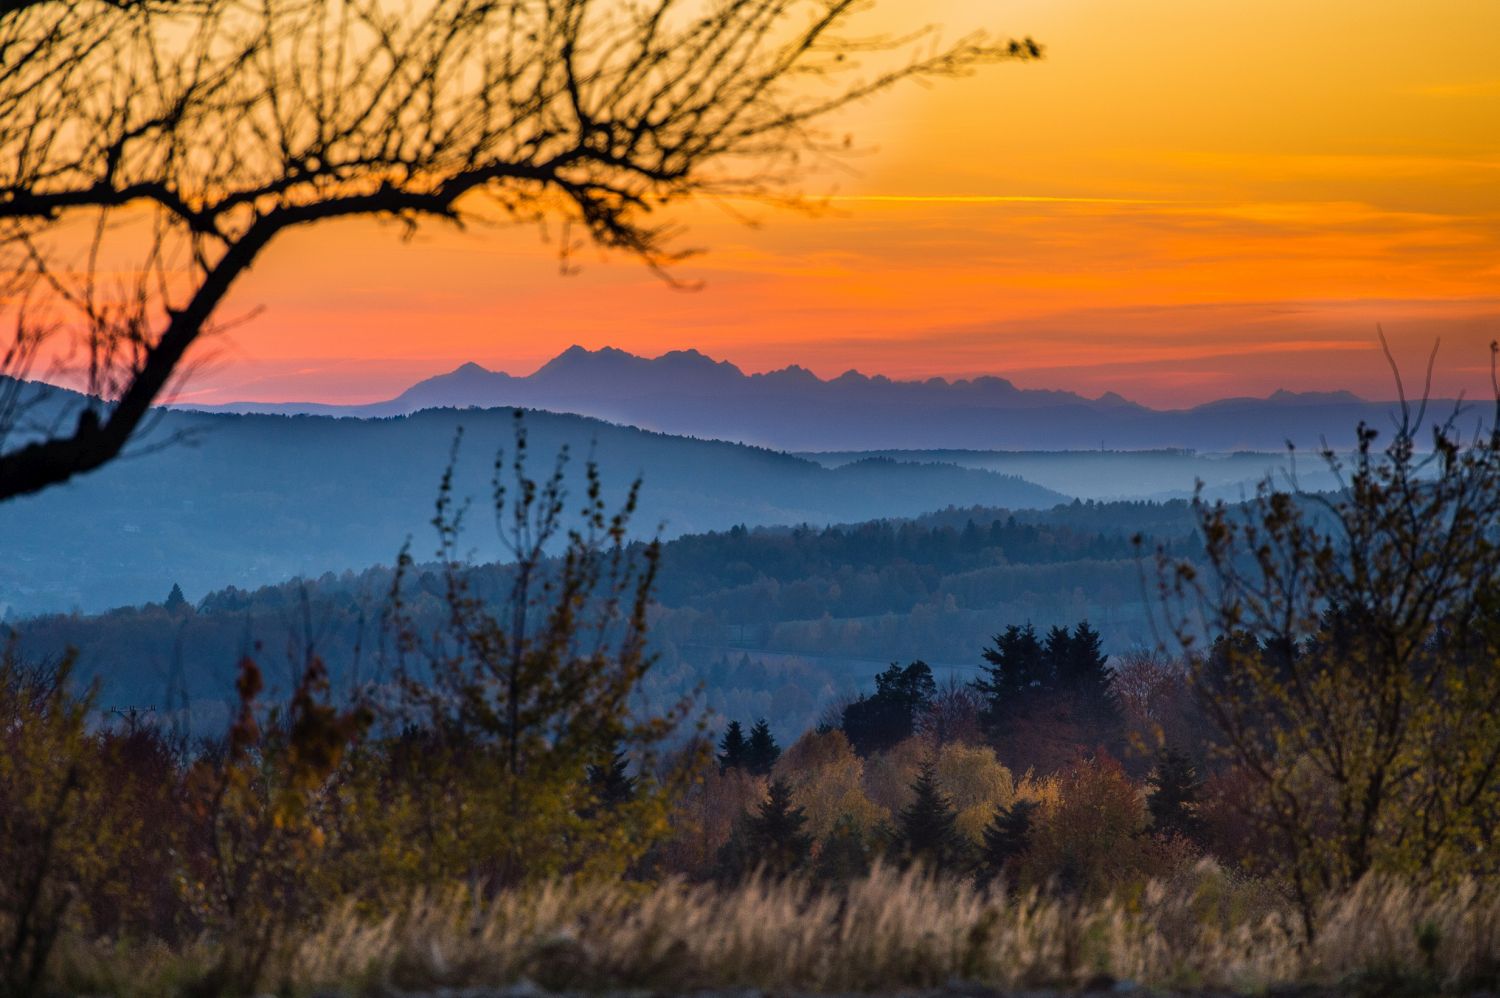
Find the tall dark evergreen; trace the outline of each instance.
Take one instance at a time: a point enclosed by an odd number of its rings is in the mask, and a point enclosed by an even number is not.
[[[1201,783],[1195,766],[1187,755],[1173,748],[1169,748],[1163,751],[1148,778],[1147,806],[1152,819],[1154,829],[1159,833],[1179,835],[1190,840],[1196,840],[1202,831],[1202,824],[1198,809],[1201,796]]]
[[[936,694],[936,684],[931,669],[924,661],[915,660],[903,668],[893,662],[889,668],[876,677],[876,695],[890,700],[904,707],[913,717],[930,705]]]
[[[780,757],[781,751],[772,734],[766,721],[763,717],[753,725],[746,747],[744,758],[744,768],[756,775],[769,775]]]
[[[1027,800],[1017,800],[1008,807],[998,808],[994,817],[984,831],[980,862],[979,877],[982,886],[1013,875],[1014,865],[1026,855],[1030,848],[1033,831],[1036,802]]]
[[[719,744],[719,753],[717,758],[721,771],[737,768],[743,768],[747,763],[748,744],[739,721],[730,721]]]
[[[1021,711],[1023,704],[1036,690],[1050,683],[1051,677],[1047,668],[1043,647],[1030,623],[1023,626],[1013,624],[993,637],[991,646],[983,650],[985,676],[972,684],[986,702],[980,721],[993,733],[1003,728],[1005,723]]]
[[[888,749],[913,735],[918,717],[931,705],[936,693],[936,685],[930,666],[918,659],[904,667],[896,663],[876,677],[876,692],[870,696],[863,696],[846,707],[842,716],[842,729],[857,753],[863,756]]]
[[[822,843],[812,873],[814,881],[825,886],[842,885],[863,876],[869,872],[871,861],[871,850],[864,832],[849,814],[841,816]]]
[[[1041,681],[1039,685],[1045,688],[1068,688],[1071,684],[1071,661],[1074,651],[1074,641],[1072,633],[1067,626],[1054,625],[1049,630],[1043,644],[1042,654]]]
[[[719,852],[719,878],[727,880],[739,879],[759,869],[771,876],[783,877],[803,869],[809,861],[813,842],[812,836],[804,831],[807,820],[804,810],[793,805],[790,785],[785,780],[772,781],[767,797],[754,814],[747,813],[741,817],[730,839]]]
[[[958,871],[967,868],[970,858],[968,845],[957,828],[957,816],[950,800],[937,786],[933,764],[929,763],[923,765],[917,780],[912,785],[914,796],[912,803],[899,812],[891,845],[894,857],[904,865],[921,864],[932,869]]]
[[[1101,635],[1084,620],[1077,625],[1067,643],[1066,653],[1056,661],[1058,687],[1074,696],[1084,720],[1099,724],[1106,724],[1114,718],[1114,704],[1110,690],[1110,678],[1107,656],[1103,653]]]
[[[636,779],[628,774],[628,757],[623,750],[616,750],[607,764],[590,764],[587,773],[590,790],[599,807],[608,810],[635,799]]]
[[[1009,723],[1053,708],[1057,701],[1071,705],[1078,721],[1091,730],[1091,736],[1104,735],[1117,719],[1106,656],[1102,650],[1101,635],[1084,620],[1074,628],[1052,626],[1043,640],[1039,639],[1032,625],[1011,625],[993,638],[992,645],[983,651],[986,675],[972,685],[986,700],[980,721],[993,737],[1002,737]]]
[[[174,583],[170,592],[165,601],[164,605],[167,610],[175,612],[187,608],[188,604],[180,585]]]

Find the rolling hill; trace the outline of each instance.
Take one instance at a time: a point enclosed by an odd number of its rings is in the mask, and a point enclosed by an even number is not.
[[[496,451],[512,445],[512,410],[437,410],[389,418],[356,419],[163,411],[128,456],[91,475],[0,507],[0,542],[8,556],[0,566],[0,605],[7,615],[78,608],[87,611],[160,598],[177,582],[192,598],[224,585],[257,586],[294,577],[390,563],[409,536],[418,557],[430,556],[433,501],[455,437],[463,429],[456,476],[457,494],[485,505]],[[812,461],[760,448],[651,432],[578,416],[531,412],[526,417],[535,474],[545,474],[560,447],[571,448],[575,480],[587,453],[596,455],[608,492],[618,500],[637,476],[645,482],[635,526],[646,536],[659,527],[665,536],[745,525],[850,522],[972,504],[1018,508],[1048,507],[1066,497],[1013,476],[948,464],[861,460],[831,470]],[[467,540],[481,559],[499,555],[490,518],[475,510]]]

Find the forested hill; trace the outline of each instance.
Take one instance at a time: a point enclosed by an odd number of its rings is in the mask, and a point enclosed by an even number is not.
[[[956,508],[919,518],[824,528],[740,528],[679,538],[664,545],[650,640],[661,657],[646,686],[649,697],[662,704],[702,687],[708,706],[728,717],[768,716],[788,736],[811,725],[825,706],[855,692],[892,659],[925,658],[944,676],[972,677],[984,642],[1007,624],[1031,621],[1040,628],[1087,618],[1103,633],[1107,652],[1151,642],[1142,599],[1142,567],[1129,537],[1138,530],[1189,555],[1197,548],[1186,502],[1168,503],[1075,503],[1018,514],[995,508]],[[207,594],[196,606],[153,604],[90,617],[58,615],[26,621],[20,627],[26,649],[43,655],[77,647],[82,674],[101,678],[106,703],[162,709],[175,688],[194,704],[191,717],[207,731],[222,723],[238,657],[253,652],[273,678],[286,675],[311,641],[341,683],[378,676],[388,664],[389,643],[381,622],[392,575],[385,568],[247,590],[230,587]],[[440,613],[441,578],[420,569],[412,574],[408,603]],[[505,569],[492,566],[477,570],[476,592],[504,592]]]
[[[385,419],[226,415],[163,411],[129,457],[41,495],[5,504],[0,516],[0,616],[78,609],[88,612],[160,598],[175,582],[193,599],[226,585],[252,588],[299,576],[391,563],[407,537],[416,535],[418,557],[431,553],[427,527],[440,479],[459,429],[464,431],[455,480],[457,494],[487,505],[496,449],[512,447],[514,417],[511,409],[431,411]],[[573,482],[578,483],[586,455],[594,454],[612,503],[639,477],[644,482],[636,525],[648,536],[660,526],[665,537],[743,525],[849,522],[971,504],[1019,508],[1050,507],[1066,497],[1011,475],[941,464],[869,460],[834,469],[767,449],[654,433],[577,416],[532,412],[526,416],[534,474],[544,475],[562,446],[571,448]],[[488,517],[474,515],[475,528],[465,540],[482,559],[499,555]]]

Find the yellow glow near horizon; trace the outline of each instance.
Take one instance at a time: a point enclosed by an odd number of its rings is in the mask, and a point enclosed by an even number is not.
[[[830,126],[855,137],[851,157],[807,176],[810,215],[754,205],[699,205],[677,214],[708,253],[681,266],[680,276],[706,283],[699,293],[676,292],[628,261],[584,259],[584,273],[565,279],[533,231],[426,232],[410,245],[368,223],[314,229],[276,248],[235,297],[238,309],[264,305],[264,314],[223,342],[187,391],[202,399],[381,398],[413,379],[469,360],[522,373],[574,342],[653,354],[690,345],[757,371],[797,362],[826,375],[852,368],[898,376],[1005,374],[1028,386],[1117,391],[1150,403],[1184,404],[1219,395],[1324,387],[1388,393],[1373,326],[1383,321],[1403,356],[1422,357],[1435,334],[1444,336],[1438,389],[1480,391],[1488,384],[1486,343],[1500,334],[1500,13],[1493,0],[1189,2],[886,0],[875,9],[873,27],[900,27],[913,16],[943,23],[950,38],[972,24],[1039,39],[1048,51],[1040,64],[996,66],[967,79],[904,89],[859,107]],[[765,225],[745,228],[741,210]]]

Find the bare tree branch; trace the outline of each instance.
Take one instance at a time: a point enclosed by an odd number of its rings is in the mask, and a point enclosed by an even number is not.
[[[457,222],[496,211],[508,219],[578,225],[592,241],[663,271],[683,255],[657,214],[667,205],[700,194],[770,194],[785,191],[804,158],[838,149],[818,128],[829,114],[906,79],[964,75],[982,64],[1039,57],[1037,44],[972,35],[945,46],[929,28],[904,37],[855,35],[866,0],[435,0],[409,7],[365,0],[0,0],[0,118],[0,259],[18,282],[47,275],[48,321],[28,325],[86,344],[91,390],[105,401],[81,414],[69,432],[28,441],[0,455],[0,499],[31,493],[102,465],[118,455],[242,276],[283,231],[341,217],[388,217],[413,227],[431,219]],[[131,225],[153,220],[145,280],[115,299],[96,288],[102,259],[132,245]],[[56,263],[68,250],[67,224],[93,212],[102,241],[77,268]],[[66,294],[58,278],[76,280],[83,289]]]

